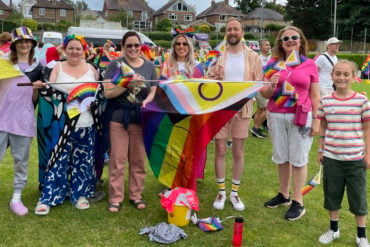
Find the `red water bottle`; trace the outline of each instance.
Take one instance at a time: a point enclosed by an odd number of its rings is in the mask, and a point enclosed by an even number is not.
[[[232,244],[234,247],[238,247],[242,246],[242,242],[243,228],[243,217],[236,217],[235,220],[234,226],[233,239]]]

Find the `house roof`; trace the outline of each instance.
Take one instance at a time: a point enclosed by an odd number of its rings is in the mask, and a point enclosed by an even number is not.
[[[0,0],[0,9],[3,10],[10,11],[13,9]]]
[[[267,8],[256,8],[256,9],[246,14],[244,18],[247,19],[259,19],[261,18],[261,14],[262,12],[263,19],[268,20],[284,21],[284,16],[281,14],[271,9]]]
[[[171,0],[169,1],[164,5],[152,14],[154,15],[152,16],[161,15],[159,14],[164,14],[171,6],[177,2],[181,2],[187,6],[191,11],[192,12],[195,14],[196,12],[193,7],[185,2],[186,1],[180,0]]]
[[[222,1],[217,3],[212,3],[211,6],[199,14],[196,18],[201,18],[213,15],[223,15],[240,16],[244,16],[244,14],[235,8],[224,2],[226,1]]]
[[[32,6],[32,8],[43,8],[60,9],[71,9],[73,10],[74,8],[66,3],[66,2],[59,0],[54,0],[56,1],[50,0],[40,0],[40,1]]]
[[[120,4],[118,0],[105,0],[105,3],[107,7],[107,9],[122,9],[134,11],[139,11],[139,12],[143,11],[150,12],[154,12],[154,10],[145,3],[146,2],[135,0],[127,0],[122,4]]]

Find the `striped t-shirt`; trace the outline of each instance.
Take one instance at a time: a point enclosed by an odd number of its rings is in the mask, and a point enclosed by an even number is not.
[[[327,128],[325,133],[324,146],[324,151],[323,155],[329,158],[340,160],[359,160],[364,158],[365,146],[363,138],[364,137],[363,126],[363,121],[370,121],[370,105],[367,97],[356,92],[354,92],[352,96],[344,99],[335,97],[333,93],[321,98],[318,114],[318,119],[325,119],[327,123]]]

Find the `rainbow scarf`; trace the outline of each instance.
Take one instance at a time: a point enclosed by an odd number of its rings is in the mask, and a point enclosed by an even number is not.
[[[302,63],[307,60],[307,57],[303,56],[304,55],[299,55],[297,51],[293,51],[290,55],[285,61],[282,60],[277,57],[272,57],[268,62],[263,68],[264,76],[267,79],[271,78],[272,75],[282,70],[286,70],[286,66],[292,67],[296,66]]]
[[[168,62],[169,61],[167,61],[162,64],[161,71],[159,78],[159,80],[166,80],[171,78],[176,79],[195,78],[201,78],[204,76],[204,72],[203,67],[201,63],[197,64],[193,69],[193,75],[191,76],[187,73],[183,74],[181,71],[177,70],[175,75],[171,76],[171,67]]]
[[[235,83],[215,82],[203,83],[201,79],[199,82],[193,81],[168,81],[158,85],[154,102],[148,103],[146,107],[142,109],[142,119],[144,142],[149,162],[154,175],[164,185],[171,188],[178,187],[182,187],[196,190],[196,178],[203,178],[204,167],[206,160],[206,148],[208,144],[213,137],[249,99],[253,97],[263,85],[255,83]]]

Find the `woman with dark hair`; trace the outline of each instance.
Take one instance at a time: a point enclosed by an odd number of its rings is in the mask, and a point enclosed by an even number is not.
[[[129,164],[129,196],[130,202],[135,208],[140,210],[145,208],[146,204],[142,199],[142,194],[144,187],[144,180],[146,175],[145,166],[145,152],[141,122],[141,107],[145,107],[147,103],[153,100],[156,91],[157,79],[154,65],[150,62],[144,60],[141,56],[141,40],[137,32],[129,31],[122,37],[122,50],[124,55],[116,60],[112,61],[106,69],[105,80],[110,81],[114,76],[118,66],[128,66],[134,73],[132,80],[128,86],[122,87],[109,82],[105,88],[105,95],[108,99],[107,112],[108,110],[110,145],[109,186],[109,211],[115,213],[119,212],[122,203],[124,199],[124,188],[125,168],[127,161]]]
[[[23,204],[21,200],[21,194],[26,185],[28,174],[28,163],[32,139],[36,133],[36,125],[34,109],[38,96],[38,92],[37,88],[41,85],[42,73],[42,65],[34,58],[34,53],[36,42],[30,29],[26,27],[20,27],[15,29],[11,32],[12,40],[10,47],[9,60],[10,66],[14,66],[19,71],[21,76],[14,77],[0,80],[0,162],[5,154],[7,147],[10,146],[12,155],[14,160],[14,187],[12,200],[10,202],[10,209],[17,215],[22,216],[28,213],[28,209]],[[34,87],[18,87],[17,83],[26,83],[31,81]]]
[[[264,68],[264,78],[272,82],[261,90],[261,96],[270,99],[267,106],[269,130],[273,145],[273,150],[272,161],[276,163],[279,177],[279,191],[277,195],[265,203],[265,207],[271,208],[275,208],[281,205],[291,205],[285,215],[285,219],[290,220],[297,220],[305,214],[301,189],[306,182],[309,154],[313,139],[313,135],[318,134],[319,126],[319,121],[317,115],[320,98],[318,82],[318,73],[316,65],[314,61],[307,58],[308,48],[308,44],[303,32],[298,28],[291,25],[280,30],[276,39],[272,57]],[[290,200],[290,183],[291,177],[293,180],[293,201]]]

